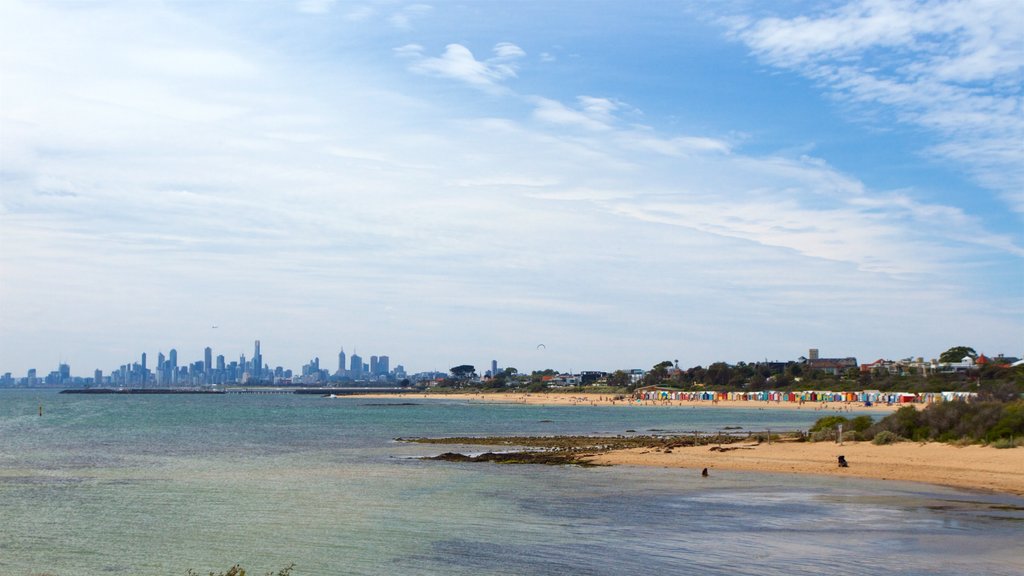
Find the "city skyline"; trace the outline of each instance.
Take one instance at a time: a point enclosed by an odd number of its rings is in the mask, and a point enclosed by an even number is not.
[[[215,356],[210,346],[203,348],[203,360],[179,363],[177,348],[170,348],[165,356],[162,350],[158,352],[156,365],[150,371],[147,364],[148,352],[139,352],[138,361],[132,360],[108,372],[98,367],[93,372],[93,384],[101,382],[111,385],[133,387],[201,387],[247,383],[273,383],[291,385],[316,385],[343,381],[366,382],[376,381],[393,383],[409,378],[416,380],[444,375],[468,362],[454,363],[445,368],[406,371],[404,364],[398,364],[390,370],[390,355],[371,355],[366,363],[358,353],[347,354],[340,346],[335,370],[322,367],[320,357],[315,355],[296,372],[293,367],[279,364],[275,366],[262,362],[261,343],[258,339],[253,342],[253,354],[249,361],[243,351],[230,361],[222,353]],[[822,362],[828,372],[836,365],[845,369],[904,362],[913,365],[938,365],[940,354],[911,356],[880,356],[858,362],[858,358],[851,356],[822,357],[819,348],[808,348],[807,355],[771,359],[751,358],[728,361],[720,359],[706,364],[680,365],[679,360],[667,360],[678,368],[697,368],[723,362],[727,365],[747,364],[752,365],[762,364],[775,365],[790,362]],[[32,367],[21,376],[0,366],[0,387],[17,383],[24,385],[72,385],[72,379],[79,385],[90,377],[73,373],[69,364],[62,361],[50,372]],[[646,372],[649,366],[618,366],[612,369],[594,370],[594,367],[570,368],[547,366],[539,371],[554,370],[560,374],[609,373],[616,371]],[[485,363],[471,365],[480,377],[489,377],[510,367],[521,374],[528,374],[533,370],[520,370],[514,366],[504,366],[493,358]],[[984,357],[991,361],[1018,362],[1018,357],[1001,353],[991,354],[975,349],[979,358]]]
[[[329,0],[257,3],[39,2],[9,0],[0,7],[0,365],[15,374],[59,365],[117,367],[144,350],[153,356],[173,342],[181,358],[204,359],[205,346],[237,358],[258,338],[277,364],[299,368],[314,350],[332,369],[339,342],[358,342],[361,350],[385,350],[415,370],[443,370],[467,360],[533,369],[608,370],[673,358],[688,364],[791,357],[810,346],[859,358],[932,356],[959,344],[990,354],[1024,355],[1024,151],[1022,10],[1015,0],[720,2],[336,2]]]
[[[115,384],[143,386],[155,385],[159,387],[203,386],[249,382],[271,382],[281,380],[312,383],[333,378],[363,381],[403,379],[406,375],[404,366],[398,363],[392,371],[389,355],[371,355],[365,364],[357,353],[351,354],[351,364],[346,366],[344,347],[340,350],[338,369],[333,371],[321,368],[319,356],[315,356],[296,373],[292,367],[279,364],[275,366],[264,362],[260,339],[255,339],[250,360],[243,351],[230,360],[223,354],[215,354],[210,346],[203,348],[202,360],[179,362],[178,348],[169,348],[166,355],[162,349],[158,351],[156,365],[148,365],[148,352],[140,352],[136,358],[107,371],[99,367],[92,370],[94,382],[113,378]],[[0,377],[36,379],[41,382],[56,375],[65,384],[72,378],[88,378],[79,374],[71,374],[70,364],[60,360],[55,370],[40,372],[37,367],[28,368],[22,376],[0,368]]]

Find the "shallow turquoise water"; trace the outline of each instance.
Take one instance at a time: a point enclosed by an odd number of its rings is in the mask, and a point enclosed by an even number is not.
[[[295,562],[297,574],[893,574],[1024,574],[1024,499],[914,484],[719,471],[706,480],[693,470],[479,465],[416,460],[450,448],[394,442],[400,436],[547,433],[623,433],[627,430],[710,431],[732,425],[756,430],[806,428],[820,413],[802,411],[603,407],[543,407],[432,401],[413,402],[286,396],[77,396],[38,391],[0,391],[0,574],[156,575],[225,569],[238,561],[257,574]]]

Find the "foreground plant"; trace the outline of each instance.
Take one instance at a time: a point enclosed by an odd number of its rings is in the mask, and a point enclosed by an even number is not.
[[[216,573],[212,571],[208,572],[208,576],[246,576],[247,574],[246,570],[239,565],[236,564],[226,571]],[[291,576],[291,573],[295,565],[292,563],[277,572],[267,572],[265,576]],[[203,575],[191,569],[186,572],[186,576],[201,576]]]

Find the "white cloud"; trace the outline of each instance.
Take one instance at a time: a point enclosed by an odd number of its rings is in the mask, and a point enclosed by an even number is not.
[[[92,13],[34,4],[18,4],[3,25],[2,190],[0,197],[0,369],[22,372],[26,361],[42,369],[55,347],[72,352],[73,371],[116,366],[140,351],[178,346],[182,358],[198,358],[203,344],[230,354],[260,336],[271,361],[292,367],[351,343],[423,370],[452,349],[469,361],[499,351],[501,362],[524,369],[645,366],[683,349],[686,363],[722,359],[723,349],[790,358],[811,340],[823,347],[881,349],[900,338],[890,323],[919,326],[926,343],[956,335],[1011,341],[1021,312],[1011,298],[980,299],[988,277],[976,271],[1022,252],[1013,239],[989,232],[980,220],[913,190],[877,191],[819,159],[749,154],[726,138],[683,129],[672,133],[628,122],[639,114],[628,103],[596,93],[561,101],[556,87],[537,97],[481,98],[474,92],[441,98],[379,66],[380,43],[353,58],[333,45],[318,59],[286,42],[261,51],[259,39],[147,3],[128,15],[108,7]],[[496,44],[491,60],[479,60],[459,44],[433,59],[412,42],[393,51],[416,71],[485,87],[508,81],[526,54],[513,44]],[[197,75],[151,54],[216,55]],[[518,350],[532,350],[543,337],[551,352],[541,361]],[[216,336],[207,333],[213,317],[221,327]],[[859,85],[894,97],[896,90]],[[481,111],[481,101],[506,103]],[[916,343],[907,353],[929,354]]]
[[[403,57],[416,59],[409,67],[414,72],[459,80],[480,88],[490,88],[507,79],[516,77],[516,61],[526,53],[511,43],[499,43],[494,49],[496,56],[486,61],[477,60],[469,49],[459,44],[449,44],[442,55],[438,57],[422,57],[422,47],[415,45],[408,45],[395,49],[396,54]]]
[[[611,129],[611,125],[615,120],[611,113],[615,108],[610,101],[585,97],[581,97],[582,109],[573,109],[555,100],[541,97],[535,97],[531,99],[535,106],[533,114],[536,119],[548,123],[575,127],[593,131],[603,131]],[[587,100],[606,102],[606,106],[587,106]]]
[[[897,120],[930,129],[942,142],[928,149],[934,154],[961,162],[981,184],[999,191],[1014,210],[1024,214],[1024,120],[1021,114],[1020,76],[1024,67],[1024,44],[1020,40],[1024,17],[1017,0],[963,0],[932,2],[862,0],[811,16],[749,20],[734,26],[733,34],[767,63],[796,71],[821,83],[835,95],[851,103],[882,106],[892,111]]]
[[[514,60],[526,56],[526,52],[516,45],[508,42],[500,42],[493,48],[496,55],[496,58],[508,60]]]

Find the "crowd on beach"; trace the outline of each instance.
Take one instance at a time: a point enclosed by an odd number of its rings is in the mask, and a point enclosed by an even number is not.
[[[746,402],[787,403],[801,406],[807,403],[827,404],[832,403],[850,404],[857,403],[867,406],[879,404],[890,406],[913,404],[929,404],[957,399],[971,400],[977,394],[970,392],[928,392],[924,393],[884,392],[871,390],[853,391],[765,391],[743,392],[701,391],[686,391],[652,386],[637,389],[632,396],[639,401],[708,402],[717,403],[722,401],[735,402]]]

